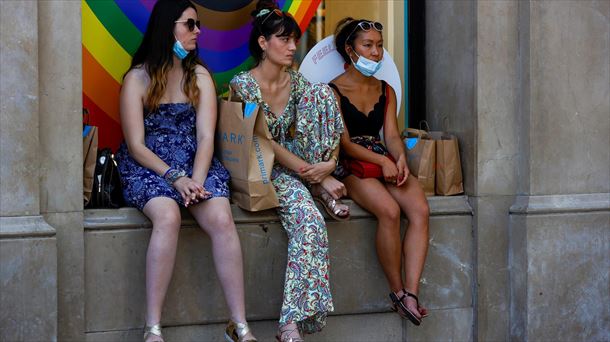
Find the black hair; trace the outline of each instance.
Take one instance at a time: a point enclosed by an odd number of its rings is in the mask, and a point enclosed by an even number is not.
[[[254,60],[256,66],[261,62],[263,55],[263,51],[258,42],[258,37],[263,36],[268,41],[273,34],[279,37],[285,37],[294,35],[297,40],[301,37],[302,33],[298,24],[292,15],[286,12],[282,12],[282,17],[273,12],[280,9],[274,1],[266,0],[259,0],[254,11],[250,12],[253,19],[253,28],[250,35],[249,42],[249,51]],[[267,13],[260,14],[264,10],[270,11]]]
[[[364,19],[355,19],[351,17],[347,17],[338,21],[335,31],[334,38],[337,52],[338,52],[347,64],[352,64],[352,61],[349,56],[345,48],[347,44],[354,49],[354,40],[358,37],[359,33],[364,30],[358,25],[363,22],[370,22],[370,20]]]

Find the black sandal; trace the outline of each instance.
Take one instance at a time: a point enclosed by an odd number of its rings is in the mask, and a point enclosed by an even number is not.
[[[421,319],[418,318],[404,305],[403,300],[407,297],[411,297],[415,299],[417,304],[418,310],[420,309],[418,298],[415,294],[409,292],[402,288],[403,294],[399,299],[396,293],[392,292],[389,295],[393,303],[392,310],[398,313],[401,317],[409,319],[414,325],[419,326],[421,323]],[[422,315],[422,318],[426,316],[428,315]]]

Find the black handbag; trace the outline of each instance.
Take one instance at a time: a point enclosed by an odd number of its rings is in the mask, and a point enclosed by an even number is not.
[[[111,149],[105,148],[98,151],[94,176],[93,188],[90,202],[89,203],[86,208],[117,208],[124,206],[124,202],[118,169],[118,167]]]

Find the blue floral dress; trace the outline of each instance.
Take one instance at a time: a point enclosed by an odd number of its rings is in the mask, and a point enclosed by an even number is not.
[[[190,178],[192,174],[195,154],[197,147],[195,119],[196,115],[195,107],[188,103],[170,103],[161,104],[157,110],[146,115],[144,120],[145,132],[145,144],[149,149],[170,166],[185,171]],[[154,171],[142,166],[129,155],[126,145],[123,141],[116,155],[117,162],[123,189],[123,195],[128,205],[134,206],[141,210],[150,199],[157,197],[168,197],[174,199],[179,205],[184,206],[182,197],[176,189],[161,176],[157,175]],[[217,159],[213,156],[204,185],[205,189],[212,193],[212,197],[229,197],[229,173]]]
[[[324,219],[315,204],[308,188],[297,174],[276,162],[270,174],[280,205],[277,211],[283,227],[288,235],[288,258],[280,320],[280,324],[297,323],[302,332],[311,333],[319,331],[324,327],[328,313],[334,310],[329,283],[329,264],[327,231]],[[340,136],[344,128],[336,100],[331,89],[325,84],[310,84],[300,73],[289,70],[291,81],[289,100],[284,112],[275,114],[263,100],[258,83],[249,71],[240,73],[232,79],[231,86],[245,101],[258,103],[262,105],[270,133],[275,141],[310,164],[329,160],[332,152],[339,144]]]

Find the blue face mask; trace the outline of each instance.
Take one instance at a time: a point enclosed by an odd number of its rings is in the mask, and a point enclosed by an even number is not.
[[[179,40],[176,40],[176,41],[173,46],[173,51],[176,56],[181,60],[182,60],[188,55],[189,51],[186,50],[182,45]]]
[[[378,62],[373,61],[366,58],[362,56],[355,54],[359,57],[357,62],[352,61],[355,68],[365,76],[369,77],[374,75],[381,67],[382,63],[382,59]],[[350,58],[351,60],[351,55]]]

